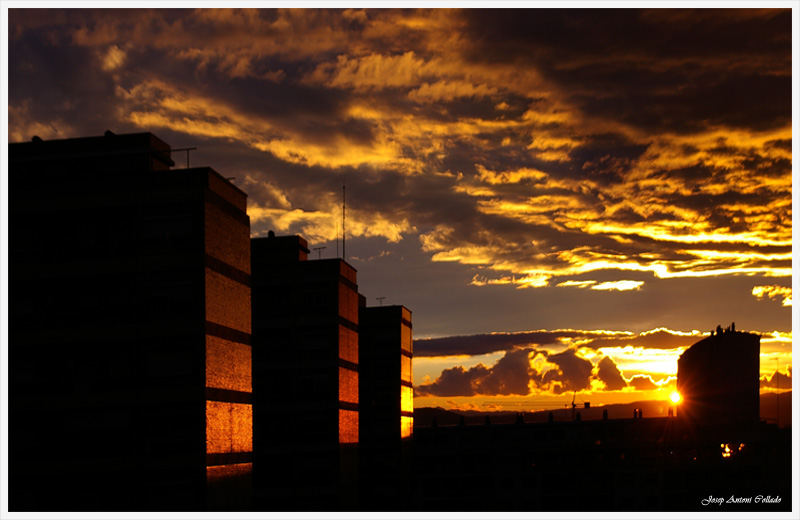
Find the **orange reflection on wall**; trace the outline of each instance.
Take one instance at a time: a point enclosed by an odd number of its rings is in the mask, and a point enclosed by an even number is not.
[[[252,392],[251,348],[249,345],[227,340],[214,336],[206,335],[206,387],[248,392]]]
[[[226,263],[246,273],[250,274],[250,265],[249,228],[216,204],[207,201],[205,205],[205,243],[206,253],[217,259]]]
[[[339,400],[350,403],[358,403],[359,394],[358,393],[358,388],[359,384],[357,372],[343,367],[339,367]]]
[[[358,323],[358,293],[350,287],[340,282],[338,292],[338,303],[339,315],[344,318],[357,325]]]
[[[354,364],[358,364],[358,334],[349,328],[339,324],[339,357]]]
[[[218,273],[210,268],[206,268],[205,273],[206,285],[205,289],[206,313],[206,320],[250,334],[251,330],[251,295],[249,287],[228,277]]]
[[[409,352],[413,352],[412,337],[412,329],[405,324],[401,324],[401,349],[405,350]]]
[[[401,387],[401,412],[413,412],[413,388],[403,385]]]
[[[401,416],[401,437],[404,438],[411,436],[413,432],[413,417]]]
[[[252,405],[248,404],[213,401],[206,401],[206,453],[221,453],[252,452]]]
[[[359,423],[358,411],[339,409],[339,444],[345,444],[358,443],[359,437],[358,435]]]
[[[207,481],[211,483],[221,480],[223,480],[234,477],[244,476],[252,473],[253,463],[240,463],[238,464],[232,464],[212,466],[207,466]]]
[[[412,383],[412,361],[410,357],[404,354],[401,354],[401,380],[407,382]]]

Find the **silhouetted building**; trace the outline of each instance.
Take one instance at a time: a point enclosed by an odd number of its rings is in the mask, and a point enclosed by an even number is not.
[[[12,510],[183,510],[247,508],[252,452],[249,219],[246,213],[246,195],[210,168],[171,169],[170,146],[149,133],[118,135],[106,131],[106,136],[10,144],[10,294],[9,505]]]
[[[791,509],[791,431],[762,423],[736,432],[728,427],[691,428],[677,417],[653,418],[499,424],[459,425],[415,428],[413,436],[414,460],[410,478],[413,488],[403,509],[423,511],[708,511],[711,506],[700,501],[709,497],[751,497],[751,503],[713,504],[714,510],[737,511],[787,511]],[[757,495],[772,497],[773,502],[754,502]]]
[[[359,315],[356,270],[340,259],[307,260],[308,250],[306,241],[298,236],[275,237],[271,232],[269,237],[252,239],[253,293],[253,313],[254,459],[255,494],[258,508],[272,510],[328,510],[355,507],[359,430],[359,380],[358,331]]]
[[[359,384],[360,404],[361,504],[369,510],[378,510],[398,501],[406,502],[409,488],[409,480],[403,477],[410,454],[409,443],[402,441],[411,437],[413,429],[412,338],[411,311],[403,306],[389,306],[367,307],[362,298],[359,315],[359,357],[360,375]]]
[[[754,334],[738,332],[732,326],[725,330],[718,326],[716,332],[694,344],[681,355],[678,361],[677,387],[682,399],[677,414],[691,423],[699,425],[722,423],[756,423],[759,419],[759,403],[760,337]]]

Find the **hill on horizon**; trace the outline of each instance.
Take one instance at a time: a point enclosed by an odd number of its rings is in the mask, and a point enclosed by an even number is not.
[[[414,427],[430,427],[435,419],[438,426],[458,425],[463,418],[464,424],[473,425],[484,424],[488,418],[492,424],[510,424],[515,422],[519,413],[523,414],[523,420],[527,423],[544,422],[548,421],[548,416],[552,411],[555,422],[573,421],[571,408],[555,408],[532,412],[524,411],[487,411],[446,409],[438,407],[424,407],[414,409]],[[641,408],[643,417],[662,417],[668,415],[668,409],[674,406],[669,401],[647,400],[585,408],[581,406],[576,408],[576,413],[580,413],[581,420],[602,420],[603,410],[607,410],[609,419],[617,419],[632,418],[634,409]],[[778,396],[774,393],[765,393],[760,395],[760,415],[762,420],[775,423],[776,411],[780,407],[779,427],[791,426],[791,391],[782,393]]]

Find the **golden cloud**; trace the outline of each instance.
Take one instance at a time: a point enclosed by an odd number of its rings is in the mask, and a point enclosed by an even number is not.
[[[605,291],[628,291],[640,289],[644,283],[643,281],[625,280],[619,280],[617,281],[611,281],[600,283],[591,287],[592,290]]]
[[[792,306],[792,288],[788,287],[773,285],[769,285],[767,286],[754,286],[752,290],[752,295],[759,299],[767,298],[770,299],[782,298],[782,306]]]
[[[110,71],[117,69],[123,65],[126,57],[126,53],[116,45],[111,45],[102,60],[102,66],[103,70]]]
[[[334,201],[323,210],[317,210],[309,211],[297,208],[289,209],[282,207],[273,208],[263,207],[251,202],[248,206],[248,213],[253,223],[265,222],[266,226],[278,232],[300,232],[304,237],[313,242],[323,242],[335,240],[341,236],[341,229],[339,225],[341,214],[341,207]],[[347,237],[382,237],[391,242],[397,242],[403,239],[403,234],[413,231],[413,227],[407,219],[397,220],[390,215],[366,214],[356,211],[348,212],[347,231]]]
[[[423,83],[420,87],[412,90],[408,93],[408,97],[412,100],[418,102],[432,103],[439,101],[451,101],[457,98],[483,97],[492,95],[497,93],[499,89],[483,84],[475,84],[464,81],[451,81],[441,80],[432,84],[427,82]]]
[[[67,26],[73,44],[90,48],[115,82],[120,119],[144,129],[165,128],[192,135],[239,142],[293,164],[332,169],[365,167],[417,176],[437,175],[440,170],[458,172],[447,195],[466,198],[477,218],[441,217],[439,222],[422,222],[416,214],[398,214],[396,225],[379,221],[354,231],[396,238],[419,225],[422,248],[435,260],[480,266],[474,285],[505,284],[522,288],[546,287],[556,277],[571,278],[606,269],[650,273],[659,278],[753,275],[783,277],[791,276],[791,148],[777,143],[792,142],[791,126],[783,124],[736,126],[709,120],[689,131],[651,130],[597,110],[581,99],[613,95],[590,84],[568,85],[553,72],[581,71],[590,65],[626,63],[657,74],[686,69],[686,65],[755,72],[763,65],[766,74],[785,75],[785,58],[765,50],[763,60],[745,60],[727,55],[650,58],[646,48],[630,48],[618,53],[568,52],[549,75],[546,60],[487,59],[469,36],[469,17],[450,10],[199,9],[169,16],[145,9],[119,15],[93,10]],[[332,114],[303,113],[303,125],[293,125],[271,114],[256,115],[209,91],[156,71],[117,81],[141,50],[153,50],[200,73],[213,69],[229,78],[247,78],[314,89],[328,88],[340,125],[363,124],[369,137],[351,138],[347,132],[323,136],[304,129],[328,122]],[[324,222],[332,211],[307,212],[283,205],[253,207],[256,215],[284,227],[302,225],[317,237],[336,236]],[[70,124],[63,118],[46,125],[27,117],[20,105],[9,108],[11,138],[63,136]],[[634,290],[642,285],[635,280],[588,284],[566,280],[555,286],[604,290]],[[792,295],[758,288],[756,298],[780,298],[789,306]],[[470,110],[448,110],[448,103],[479,99]],[[514,236],[492,231],[498,221],[507,229],[528,229]]]

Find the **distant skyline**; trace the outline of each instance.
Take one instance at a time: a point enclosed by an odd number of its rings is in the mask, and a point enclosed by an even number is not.
[[[737,9],[575,9],[479,10],[348,9],[174,10],[10,9],[9,13],[8,128],[10,142],[116,133],[150,131],[174,147],[196,146],[190,164],[212,167],[247,193],[253,236],[300,233],[327,258],[339,251],[342,184],[347,186],[347,259],[358,271],[359,290],[371,304],[402,304],[413,311],[415,405],[486,409],[542,409],[577,400],[603,404],[666,398],[674,388],[677,357],[716,325],[760,333],[762,389],[791,388],[792,216],[791,10]],[[173,153],[177,168],[185,166],[185,153]]]

